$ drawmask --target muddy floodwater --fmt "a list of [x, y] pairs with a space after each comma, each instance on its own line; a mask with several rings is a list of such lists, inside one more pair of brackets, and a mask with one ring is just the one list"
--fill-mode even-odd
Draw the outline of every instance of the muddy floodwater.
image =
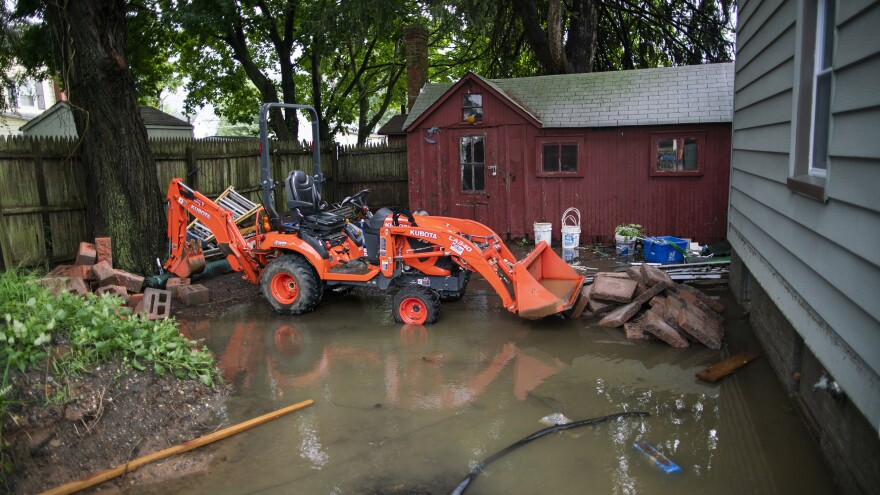
[[[299, 317], [280, 317], [261, 301], [229, 307], [210, 321], [186, 322], [186, 331], [213, 350], [235, 392], [223, 414], [233, 424], [306, 399], [316, 400], [313, 406], [218, 443], [209, 472], [146, 487], [132, 487], [127, 493], [289, 494], [449, 493], [476, 463], [545, 426], [538, 420], [555, 412], [577, 421], [624, 411], [647, 411], [651, 417], [624, 419], [547, 435], [516, 450], [487, 467], [466, 492], [473, 494], [812, 494], [832, 494], [837, 492], [818, 450], [765, 359], [760, 358], [716, 385], [697, 380], [694, 373], [740, 350], [760, 350], [743, 315], [723, 286], [703, 290], [725, 302], [726, 341], [722, 352], [698, 346], [677, 350], [659, 342], [627, 342], [622, 330], [597, 327], [594, 319], [527, 321], [506, 312], [487, 284], [474, 280], [463, 300], [444, 304], [439, 321], [430, 327], [401, 327], [391, 318], [390, 295], [365, 292], [327, 296], [315, 312]], [[680, 467], [681, 472], [666, 474], [633, 446], [646, 441]]]

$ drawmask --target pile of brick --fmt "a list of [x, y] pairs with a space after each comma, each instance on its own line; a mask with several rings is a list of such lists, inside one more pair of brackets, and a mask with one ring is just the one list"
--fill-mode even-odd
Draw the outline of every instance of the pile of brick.
[[[143, 313], [149, 320], [164, 319], [170, 315], [172, 291], [149, 288], [144, 289], [144, 277], [113, 267], [111, 237], [95, 238], [95, 243], [81, 242], [73, 265], [59, 265], [37, 282], [54, 291], [66, 291], [80, 295], [91, 293], [100, 296], [106, 294], [118, 295], [136, 313]], [[184, 304], [198, 304], [208, 301], [208, 289], [200, 285], [189, 286], [189, 279], [184, 279], [190, 288], [182, 296], [179, 290], [177, 295]]]
[[712, 349], [720, 349], [724, 334], [723, 305], [697, 289], [685, 284], [679, 284], [673, 281], [665, 271], [649, 265], [633, 266], [625, 272], [599, 273], [595, 278], [593, 284], [585, 286], [571, 316], [602, 316], [598, 325], [613, 328], [623, 327], [627, 338], [633, 340], [647, 340], [656, 338], [674, 347], [688, 347], [691, 342], [696, 342]]

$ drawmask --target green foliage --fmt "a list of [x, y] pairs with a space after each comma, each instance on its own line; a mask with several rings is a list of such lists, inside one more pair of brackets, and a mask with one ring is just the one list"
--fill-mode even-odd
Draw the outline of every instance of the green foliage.
[[635, 237], [639, 238], [644, 237], [644, 229], [641, 225], [637, 224], [621, 224], [615, 227], [615, 234], [625, 237]]
[[119, 359], [140, 371], [149, 368], [158, 374], [171, 373], [180, 378], [197, 379], [210, 386], [218, 378], [213, 358], [206, 349], [196, 349], [192, 341], [181, 335], [174, 320], [149, 321], [122, 306], [122, 300], [116, 296], [95, 296], [90, 294], [85, 298], [67, 293], [53, 294], [33, 282], [33, 277], [14, 272], [5, 272], [0, 277], [0, 343], [0, 366], [10, 366], [23, 372], [47, 358], [51, 343], [61, 337], [71, 349], [52, 363], [57, 371], [63, 374], [75, 374], [87, 370], [90, 366], [113, 359]]

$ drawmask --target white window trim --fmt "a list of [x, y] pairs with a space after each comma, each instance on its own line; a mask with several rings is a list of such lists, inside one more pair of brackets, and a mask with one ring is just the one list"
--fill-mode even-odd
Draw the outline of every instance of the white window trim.
[[[809, 151], [808, 155], [809, 159], [808, 175], [816, 177], [827, 178], [828, 161], [826, 158], [826, 168], [818, 168], [814, 166], [815, 159], [814, 152], [816, 139], [817, 97], [820, 77], [828, 75], [832, 86], [830, 98], [833, 94], [833, 63], [828, 67], [822, 67], [827, 48], [833, 51], [833, 47], [825, 47], [826, 29], [826, 23], [829, 5], [833, 0], [820, 0], [816, 14], [816, 39], [813, 64], [810, 129]], [[828, 134], [823, 139], [830, 141], [830, 128]], [[828, 118], [830, 122], [831, 117], [829, 108]]]

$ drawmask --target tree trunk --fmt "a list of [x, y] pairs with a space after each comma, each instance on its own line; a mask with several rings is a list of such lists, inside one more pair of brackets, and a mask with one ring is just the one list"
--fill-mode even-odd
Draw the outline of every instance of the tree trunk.
[[598, 45], [598, 21], [599, 17], [598, 0], [573, 0], [566, 48], [567, 60], [569, 64], [569, 70], [574, 73], [592, 72]]
[[155, 257], [163, 256], [166, 238], [162, 196], [159, 188], [154, 158], [148, 145], [146, 132], [136, 99], [134, 82], [128, 68], [125, 52], [125, 0], [79, 0], [74, 2], [48, 3], [47, 16], [55, 35], [56, 48], [77, 131], [81, 139], [82, 156], [86, 171], [87, 193], [87, 221], [90, 232], [95, 236], [112, 237], [114, 266], [143, 275], [153, 273]]

